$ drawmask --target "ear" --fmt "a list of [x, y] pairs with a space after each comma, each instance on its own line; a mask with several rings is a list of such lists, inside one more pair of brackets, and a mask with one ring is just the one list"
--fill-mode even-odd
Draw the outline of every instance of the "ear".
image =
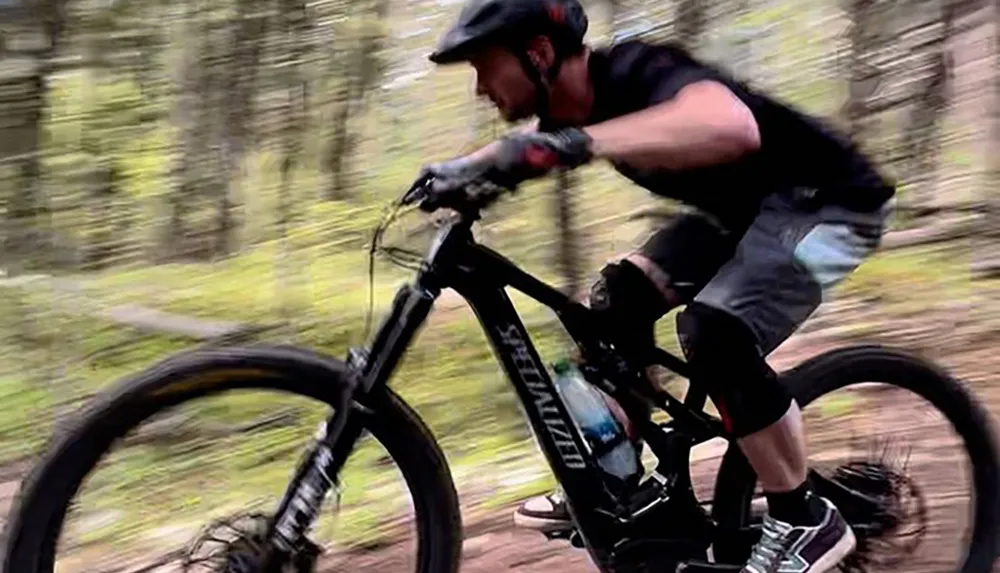
[[534, 65], [536, 69], [542, 72], [550, 67], [555, 60], [554, 48], [548, 37], [539, 35], [533, 38], [527, 44], [527, 55]]

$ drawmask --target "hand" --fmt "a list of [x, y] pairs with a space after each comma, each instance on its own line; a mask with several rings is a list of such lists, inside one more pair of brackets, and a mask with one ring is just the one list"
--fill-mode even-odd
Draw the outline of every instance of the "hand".
[[470, 155], [423, 166], [419, 176], [433, 175], [434, 179], [432, 186], [433, 191], [443, 192], [462, 187], [470, 183], [482, 175], [485, 170], [492, 164], [492, 157], [477, 157]]
[[591, 149], [592, 139], [584, 131], [574, 128], [566, 128], [551, 132], [521, 132], [508, 135], [500, 140], [489, 178], [497, 184], [513, 187], [528, 179], [544, 176], [556, 167], [574, 168], [590, 161], [593, 155]]
[[464, 193], [466, 186], [481, 177], [486, 169], [492, 164], [492, 157], [474, 156], [464, 156], [458, 158], [424, 166], [419, 174], [421, 178], [431, 174], [434, 178], [427, 189], [429, 195], [421, 204], [421, 209], [427, 211], [433, 211], [455, 199], [454, 195]]
[[517, 132], [504, 137], [482, 150], [467, 156], [428, 165], [421, 170], [421, 177], [432, 174], [434, 178], [428, 188], [430, 197], [421, 203], [421, 209], [432, 211], [457, 199], [456, 194], [464, 193], [467, 186], [480, 179], [512, 189], [525, 180], [542, 176], [557, 166], [576, 167], [591, 160], [591, 138], [582, 130], [569, 128], [553, 132]]

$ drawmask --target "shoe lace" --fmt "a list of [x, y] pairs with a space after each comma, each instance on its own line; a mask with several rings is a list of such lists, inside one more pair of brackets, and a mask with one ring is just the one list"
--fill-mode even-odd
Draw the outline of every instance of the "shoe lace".
[[789, 527], [768, 516], [764, 516], [761, 539], [753, 547], [747, 566], [760, 573], [774, 572], [783, 559], [786, 549], [786, 535]]

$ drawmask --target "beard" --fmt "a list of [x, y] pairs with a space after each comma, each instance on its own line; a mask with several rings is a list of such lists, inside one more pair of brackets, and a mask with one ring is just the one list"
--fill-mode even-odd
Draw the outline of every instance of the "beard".
[[516, 123], [534, 116], [536, 112], [534, 102], [532, 98], [526, 98], [523, 102], [519, 102], [508, 106], [498, 106], [499, 113], [504, 120], [510, 124]]

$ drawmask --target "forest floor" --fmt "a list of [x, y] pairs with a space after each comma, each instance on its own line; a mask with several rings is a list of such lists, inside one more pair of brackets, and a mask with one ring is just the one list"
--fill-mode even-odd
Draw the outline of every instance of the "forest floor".
[[[891, 292], [881, 297], [847, 296], [824, 305], [809, 323], [771, 356], [770, 363], [779, 371], [817, 354], [845, 344], [882, 343], [905, 349], [941, 364], [962, 381], [986, 407], [994, 424], [1000, 404], [996, 350], [1000, 337], [1000, 305], [995, 297], [997, 289], [978, 288], [960, 293], [940, 293], [936, 300], [921, 296], [919, 303], [903, 304], [914, 292]], [[910, 453], [907, 472], [924, 492], [928, 511], [927, 529], [919, 546], [906, 554], [904, 561], [882, 570], [921, 572], [956, 570], [959, 543], [968, 515], [969, 477], [964, 473], [965, 455], [939, 415], [933, 419], [903, 392], [855, 390], [843, 403], [815, 407], [816, 412], [836, 414], [830, 421], [811, 417], [812, 408], [805, 409], [811, 461], [842, 463], [846, 454], [857, 453], [856, 439], [901, 437], [914, 448]], [[587, 552], [562, 541], [549, 541], [536, 532], [515, 529], [510, 514], [517, 505], [494, 488], [486, 488], [455, 475], [463, 510], [464, 535], [462, 571], [477, 573], [500, 569], [528, 573], [545, 570], [594, 571]], [[377, 547], [322, 558], [319, 569], [324, 572], [352, 568], [410, 571], [416, 553], [405, 534], [380, 542]], [[724, 445], [721, 441], [712, 441], [693, 449], [691, 471], [699, 499], [709, 498]], [[21, 461], [0, 467], [0, 525], [29, 466]], [[127, 568], [85, 568], [96, 573], [128, 573], [137, 569], [134, 562]], [[475, 470], [482, 474], [502, 471], [486, 462]], [[156, 568], [148, 573], [165, 573], [176, 569]], [[538, 464], [538, 459], [524, 460], [525, 465]]]
[[[906, 391], [881, 390], [868, 397], [865, 407], [824, 423], [808, 425], [810, 450], [818, 450], [835, 457], [842, 464], [844, 449], [858, 435], [881, 438], [900, 437], [911, 445], [907, 474], [923, 491], [926, 507], [926, 528], [918, 546], [906, 551], [898, 563], [879, 567], [870, 566], [869, 570], [926, 573], [957, 570], [961, 539], [970, 513], [968, 493], [971, 482], [965, 469], [968, 459], [957, 438], [940, 415], [928, 416]], [[550, 541], [537, 532], [515, 528], [511, 515], [517, 503], [478, 512], [470, 501], [465, 504], [462, 572], [480, 573], [510, 570], [520, 573], [540, 573], [544, 571], [597, 571], [585, 550], [573, 547], [565, 540]], [[1000, 408], [1000, 386], [996, 385], [998, 371], [995, 351], [1000, 332], [979, 330], [982, 338], [958, 351], [949, 342], [942, 345], [954, 350], [938, 359], [965, 383], [985, 405], [994, 424]], [[404, 570], [415, 554], [407, 538], [400, 538], [396, 543], [374, 551], [338, 556], [325, 562], [321, 571], [340, 571], [347, 567], [363, 570]], [[716, 472], [725, 449], [724, 444], [712, 441], [692, 451], [691, 473], [699, 499], [710, 498]], [[774, 354], [773, 364], [792, 364], [838, 344], [835, 337], [821, 329], [798, 337]], [[924, 317], [927, 328], [933, 328], [934, 312]], [[810, 459], [823, 461], [823, 455], [813, 451]], [[949, 339], [962, 333], [949, 331]]]

